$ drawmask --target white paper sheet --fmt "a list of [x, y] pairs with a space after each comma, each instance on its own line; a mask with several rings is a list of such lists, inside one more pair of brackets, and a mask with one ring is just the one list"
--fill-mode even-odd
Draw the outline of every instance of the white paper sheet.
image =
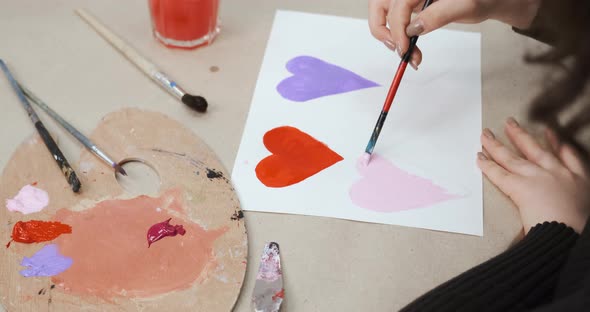
[[[440, 30], [420, 38], [418, 45], [423, 52], [424, 59], [418, 72], [408, 67], [374, 152], [404, 170], [429, 180], [460, 197], [425, 207], [397, 212], [376, 212], [354, 205], [349, 195], [350, 187], [361, 178], [356, 168], [357, 160], [363, 153], [383, 104], [388, 89], [399, 62], [399, 57], [371, 36], [366, 20], [284, 11], [277, 11], [257, 83], [244, 133], [232, 173], [232, 177], [244, 210], [330, 217], [477, 235], [483, 234], [482, 179], [475, 162], [476, 154], [480, 149], [481, 105], [480, 34]], [[259, 181], [255, 172], [256, 164], [271, 154], [263, 144], [262, 138], [267, 131], [279, 126], [293, 126], [323, 142], [345, 159], [297, 184], [280, 188], [268, 188]], [[349, 70], [381, 86], [297, 102], [283, 98], [277, 91], [277, 85], [284, 79], [292, 75], [285, 67], [288, 61], [300, 55], [312, 56]]]

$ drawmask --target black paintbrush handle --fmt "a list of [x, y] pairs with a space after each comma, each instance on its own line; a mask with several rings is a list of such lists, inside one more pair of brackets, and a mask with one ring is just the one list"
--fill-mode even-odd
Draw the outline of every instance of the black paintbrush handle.
[[37, 121], [35, 124], [36, 129], [50, 152], [66, 178], [68, 183], [71, 185], [73, 191], [77, 193], [81, 189], [81, 184], [76, 174], [59, 148], [41, 121]]
[[414, 36], [410, 38], [409, 48], [404, 55], [403, 54], [402, 61], [406, 62], [410, 62], [411, 56], [413, 52], [414, 51], [418, 40], [418, 36]]
[[0, 58], [0, 67], [11, 84], [18, 97], [33, 123], [42, 139], [66, 178], [71, 187], [74, 192], [78, 192], [81, 188], [81, 184], [74, 171], [57, 145], [36, 114], [5, 63]]

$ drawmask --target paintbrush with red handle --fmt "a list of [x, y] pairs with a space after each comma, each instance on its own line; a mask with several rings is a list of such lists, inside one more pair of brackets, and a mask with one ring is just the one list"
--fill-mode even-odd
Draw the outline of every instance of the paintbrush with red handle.
[[[363, 157], [363, 162], [366, 166], [369, 162], [379, 136], [395, 96], [400, 84], [406, 68], [417, 43], [418, 39], [418, 36], [413, 36], [410, 40], [409, 48], [403, 56], [401, 60], [385, 100], [385, 102], [376, 124], [366, 148]], [[422, 9], [422, 10], [426, 9], [432, 2], [432, 0], [426, 0]]]

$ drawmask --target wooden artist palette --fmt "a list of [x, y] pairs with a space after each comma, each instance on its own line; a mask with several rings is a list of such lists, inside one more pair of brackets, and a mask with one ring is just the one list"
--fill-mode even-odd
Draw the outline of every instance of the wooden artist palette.
[[[23, 186], [32, 183], [49, 194], [49, 205], [39, 212], [27, 214], [0, 209], [1, 230], [0, 241], [7, 243], [11, 240], [11, 232], [15, 222], [32, 220], [59, 221], [72, 226], [72, 234], [63, 234], [53, 241], [28, 244], [13, 242], [10, 247], [0, 252], [0, 307], [10, 311], [80, 311], [228, 311], [232, 309], [240, 292], [245, 274], [247, 257], [247, 235], [238, 200], [227, 174], [214, 154], [196, 135], [180, 124], [161, 114], [133, 109], [126, 109], [105, 116], [92, 135], [92, 139], [116, 159], [139, 160], [153, 168], [160, 180], [159, 189], [153, 197], [130, 195], [119, 183], [112, 170], [87, 151], [82, 151], [79, 163], [73, 165], [82, 183], [82, 193], [74, 194], [38, 136], [34, 136], [20, 145], [7, 164], [0, 181], [0, 199], [2, 203], [16, 195]], [[49, 244], [56, 244], [62, 256], [72, 258], [71, 267], [52, 277], [23, 277], [19, 272], [27, 268], [20, 265], [24, 257], [30, 257]], [[146, 236], [151, 225], [171, 219], [170, 223], [183, 225], [187, 233], [182, 236], [166, 237], [148, 247]]]

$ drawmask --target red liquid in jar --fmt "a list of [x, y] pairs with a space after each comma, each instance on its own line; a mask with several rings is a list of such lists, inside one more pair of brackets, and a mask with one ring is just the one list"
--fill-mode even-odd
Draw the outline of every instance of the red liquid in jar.
[[186, 48], [190, 49], [209, 44], [213, 41], [218, 32], [217, 17], [219, 0], [149, 0], [153, 32], [156, 38], [167, 46], [171, 47]]

